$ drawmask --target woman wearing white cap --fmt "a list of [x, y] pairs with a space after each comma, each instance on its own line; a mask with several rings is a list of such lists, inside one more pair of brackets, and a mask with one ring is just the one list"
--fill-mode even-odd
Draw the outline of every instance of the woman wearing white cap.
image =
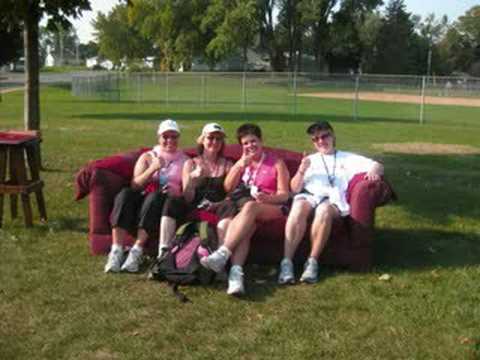
[[[161, 122], [157, 131], [158, 139], [158, 144], [150, 151], [143, 153], [136, 162], [132, 179], [129, 187], [122, 189], [116, 197], [111, 217], [112, 229], [112, 245], [105, 268], [105, 272], [117, 272], [122, 271], [137, 272], [143, 253], [143, 249], [149, 235], [157, 232], [164, 203], [167, 196], [180, 196], [182, 192], [181, 183], [181, 172], [185, 161], [187, 157], [183, 152], [178, 150], [178, 140], [181, 132], [175, 120], [168, 119]], [[131, 249], [126, 260], [123, 246], [129, 232], [136, 230], [137, 236], [135, 244]]]
[[209, 211], [214, 212], [218, 204], [225, 198], [226, 194], [224, 187], [224, 182], [226, 175], [232, 166], [232, 162], [223, 157], [223, 151], [225, 144], [225, 131], [218, 123], [209, 123], [203, 127], [202, 133], [197, 140], [198, 148], [198, 156], [187, 160], [184, 165], [182, 174], [183, 196], [179, 197], [169, 197], [165, 205], [161, 222], [160, 232], [159, 257], [161, 256], [173, 238], [176, 230], [177, 221], [183, 221], [197, 209], [203, 209]]

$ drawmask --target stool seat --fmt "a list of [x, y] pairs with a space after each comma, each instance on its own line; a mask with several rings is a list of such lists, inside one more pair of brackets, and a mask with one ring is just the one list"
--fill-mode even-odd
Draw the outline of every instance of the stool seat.
[[43, 193], [44, 182], [40, 178], [40, 172], [39, 149], [40, 137], [37, 131], [0, 131], [0, 227], [2, 226], [3, 214], [3, 205], [5, 195], [9, 195], [10, 199], [11, 218], [17, 217], [17, 198], [20, 194], [24, 216], [25, 224], [28, 228], [33, 225], [33, 219], [29, 194], [34, 193], [36, 198], [41, 220], [46, 221], [47, 219], [46, 208]]

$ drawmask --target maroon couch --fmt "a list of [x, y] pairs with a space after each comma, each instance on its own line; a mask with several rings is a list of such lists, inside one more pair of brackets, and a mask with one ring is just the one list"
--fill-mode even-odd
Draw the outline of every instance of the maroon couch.
[[[363, 174], [358, 174], [350, 181], [347, 198], [351, 207], [351, 215], [346, 218], [337, 220], [333, 224], [332, 233], [325, 250], [320, 260], [324, 264], [346, 267], [351, 270], [368, 270], [372, 263], [372, 248], [375, 207], [383, 205], [394, 199], [395, 195], [389, 184], [384, 181], [367, 181], [363, 179]], [[129, 185], [135, 163], [140, 154], [148, 149], [144, 148], [134, 151], [115, 155], [89, 163], [78, 172], [76, 178], [76, 199], [80, 200], [89, 194], [89, 237], [91, 254], [107, 254], [111, 244], [111, 230], [109, 218], [115, 196], [122, 187]], [[262, 224], [254, 235], [248, 262], [260, 264], [276, 264], [281, 260], [283, 253], [284, 229], [286, 218]], [[266, 148], [283, 158], [291, 175], [295, 173], [302, 157], [300, 153], [279, 149]], [[309, 247], [308, 234], [300, 246], [295, 259], [296, 263], [303, 262], [308, 254]], [[225, 155], [233, 160], [237, 160], [241, 155], [241, 149], [239, 145], [227, 145], [225, 149]], [[149, 248], [154, 252], [157, 246], [157, 239], [150, 239]], [[185, 151], [191, 156], [196, 152], [192, 148]], [[133, 244], [133, 238], [128, 240]]]

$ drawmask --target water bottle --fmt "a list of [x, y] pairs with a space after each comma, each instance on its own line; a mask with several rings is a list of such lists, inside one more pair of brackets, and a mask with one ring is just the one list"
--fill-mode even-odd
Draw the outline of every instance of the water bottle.
[[161, 191], [165, 191], [168, 185], [168, 178], [167, 169], [166, 167], [162, 167], [159, 171], [159, 186]]

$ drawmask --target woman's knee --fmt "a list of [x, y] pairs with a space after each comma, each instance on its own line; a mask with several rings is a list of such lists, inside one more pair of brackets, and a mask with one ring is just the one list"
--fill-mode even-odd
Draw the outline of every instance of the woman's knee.
[[255, 201], [248, 201], [248, 202], [244, 204], [240, 212], [244, 217], [246, 215], [251, 216], [256, 216], [260, 208], [259, 203], [258, 203]]
[[307, 201], [301, 200], [297, 200], [293, 202], [292, 207], [289, 213], [288, 218], [294, 220], [302, 220], [302, 219], [306, 220], [311, 210], [311, 206], [310, 205]]
[[316, 208], [315, 215], [315, 220], [323, 222], [332, 221], [335, 216], [336, 216], [337, 212], [336, 207], [328, 203], [322, 203]]

